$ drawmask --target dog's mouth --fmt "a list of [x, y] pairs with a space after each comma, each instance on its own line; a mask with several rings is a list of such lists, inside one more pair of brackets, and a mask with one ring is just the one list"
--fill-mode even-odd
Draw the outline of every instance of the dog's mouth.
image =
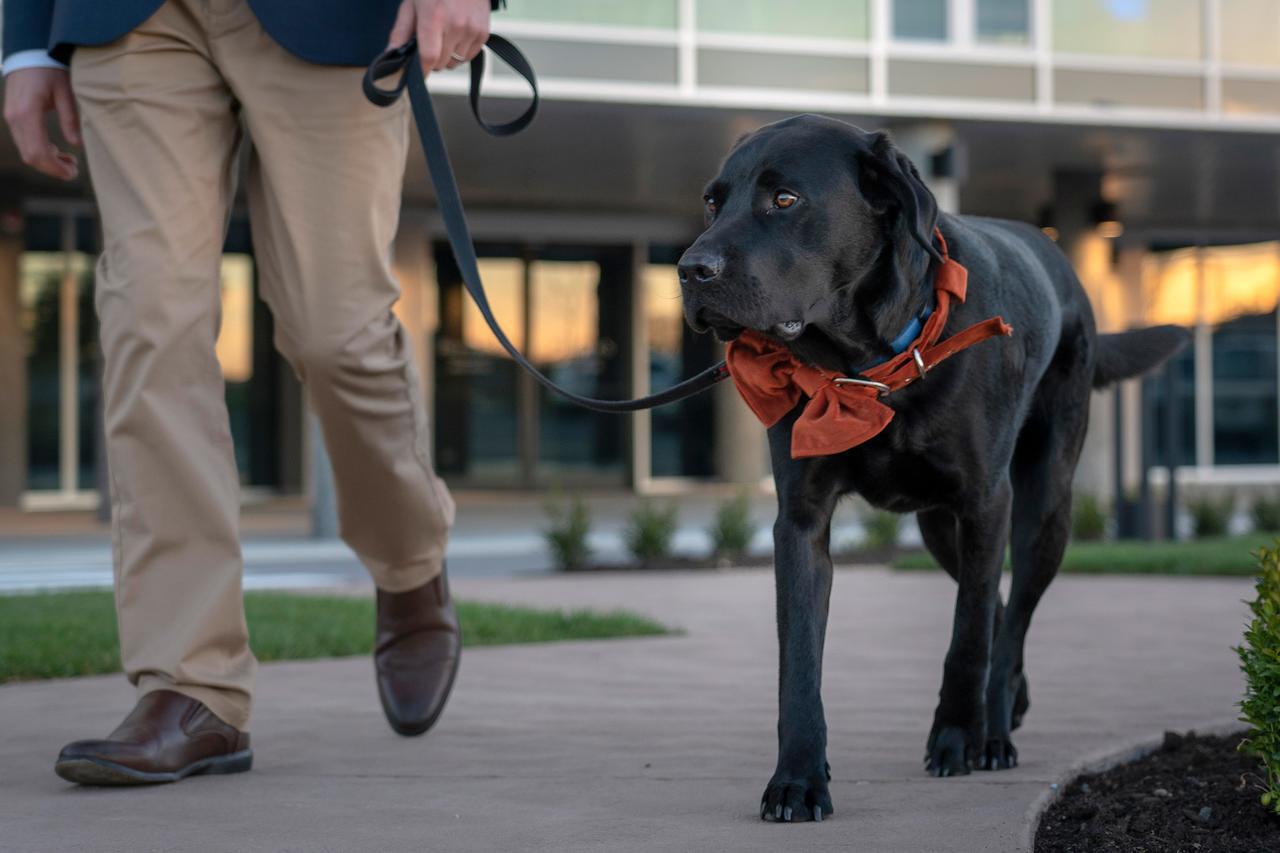
[[727, 343], [734, 340], [745, 331], [745, 327], [731, 319], [713, 310], [705, 309], [700, 309], [693, 319], [691, 326], [697, 333], [703, 333], [710, 330], [720, 342]]
[[[746, 327], [730, 318], [713, 310], [700, 309], [694, 318], [692, 326], [699, 334], [710, 330], [719, 341], [726, 343], [734, 340], [746, 331]], [[758, 330], [787, 342], [795, 341], [805, 332], [806, 324], [798, 319], [775, 324], [767, 329]]]

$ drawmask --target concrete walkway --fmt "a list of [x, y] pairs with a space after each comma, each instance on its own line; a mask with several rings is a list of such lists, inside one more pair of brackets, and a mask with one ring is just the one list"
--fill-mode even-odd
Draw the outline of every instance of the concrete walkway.
[[131, 704], [131, 693], [118, 677], [0, 687], [0, 851], [31, 851], [371, 851], [800, 851], [1017, 851], [1030, 804], [1081, 755], [1152, 734], [1231, 720], [1242, 685], [1231, 646], [1239, 640], [1250, 584], [1244, 580], [1061, 577], [1047, 597], [1032, 631], [1028, 664], [1032, 708], [1016, 739], [1023, 763], [1013, 770], [938, 781], [925, 775], [920, 764], [952, 621], [953, 584], [942, 575], [853, 568], [837, 573], [827, 647], [825, 690], [836, 815], [824, 824], [766, 825], [757, 818], [760, 795], [773, 768], [776, 661], [771, 575], [767, 571], [458, 581], [457, 593], [470, 598], [544, 605], [632, 608], [687, 631], [677, 637], [469, 650], [450, 708], [436, 731], [419, 741], [396, 738], [380, 718], [367, 659], [264, 665], [253, 733], [257, 764], [253, 773], [140, 790], [76, 790], [53, 776], [50, 763], [64, 740], [107, 733]]

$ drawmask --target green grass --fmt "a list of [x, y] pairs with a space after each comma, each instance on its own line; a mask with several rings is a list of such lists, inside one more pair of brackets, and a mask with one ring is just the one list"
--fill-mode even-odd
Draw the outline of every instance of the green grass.
[[[114, 603], [110, 591], [91, 591], [0, 596], [0, 682], [78, 676], [119, 671]], [[255, 592], [245, 595], [245, 607], [253, 650], [260, 661], [307, 659], [369, 654], [372, 650], [374, 623], [373, 599]], [[463, 631], [464, 647], [669, 634], [660, 624], [627, 612], [558, 611], [465, 602], [456, 603]]]
[[[1275, 534], [1251, 534], [1243, 536], [1206, 539], [1183, 542], [1077, 542], [1068, 547], [1061, 569], [1065, 572], [1088, 574], [1214, 575], [1255, 576], [1257, 571], [1257, 560], [1251, 555], [1263, 546], [1270, 545], [1276, 540]], [[903, 555], [894, 561], [893, 566], [900, 569], [924, 569], [937, 568], [937, 564], [926, 551]]]

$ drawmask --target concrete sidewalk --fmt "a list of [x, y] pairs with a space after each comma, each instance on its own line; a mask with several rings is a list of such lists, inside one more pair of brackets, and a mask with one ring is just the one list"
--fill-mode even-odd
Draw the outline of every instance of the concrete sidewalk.
[[253, 731], [257, 764], [253, 773], [140, 790], [76, 790], [53, 776], [51, 761], [64, 740], [105, 734], [131, 706], [132, 694], [118, 677], [0, 687], [0, 851], [76, 851], [557, 851], [1016, 851], [1031, 802], [1081, 755], [1162, 731], [1230, 721], [1242, 686], [1231, 645], [1240, 640], [1248, 580], [1062, 577], [1048, 594], [1031, 633], [1028, 662], [1032, 708], [1016, 740], [1023, 763], [1013, 770], [936, 781], [924, 775], [921, 760], [951, 626], [954, 586], [945, 576], [856, 569], [837, 573], [824, 676], [836, 816], [823, 824], [773, 825], [758, 820], [759, 797], [774, 767], [776, 675], [772, 579], [769, 571], [458, 581], [459, 596], [540, 605], [632, 608], [687, 631], [677, 637], [469, 650], [450, 708], [437, 729], [421, 740], [403, 740], [386, 728], [374, 697], [370, 661], [358, 659], [263, 666]]

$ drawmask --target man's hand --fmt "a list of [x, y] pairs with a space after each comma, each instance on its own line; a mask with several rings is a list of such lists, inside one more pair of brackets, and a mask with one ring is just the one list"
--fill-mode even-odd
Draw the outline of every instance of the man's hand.
[[14, 70], [5, 77], [4, 117], [24, 163], [45, 174], [66, 181], [74, 180], [78, 175], [78, 162], [75, 155], [61, 149], [50, 140], [46, 123], [46, 114], [56, 110], [62, 135], [67, 142], [75, 146], [81, 145], [79, 120], [68, 73], [64, 69], [39, 67]]
[[389, 40], [388, 48], [400, 47], [416, 34], [421, 64], [425, 72], [451, 69], [471, 59], [479, 53], [488, 37], [491, 10], [489, 0], [402, 0]]

